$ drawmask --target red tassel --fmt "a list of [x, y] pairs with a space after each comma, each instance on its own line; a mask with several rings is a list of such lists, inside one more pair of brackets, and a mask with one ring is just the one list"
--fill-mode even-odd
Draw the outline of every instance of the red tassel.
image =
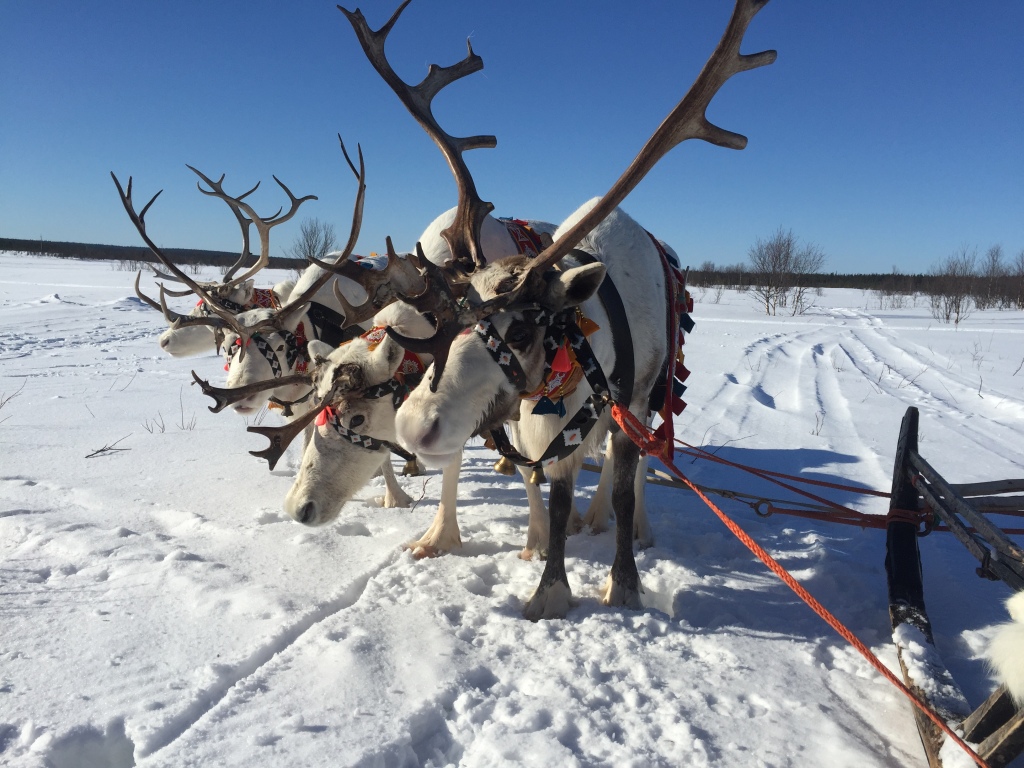
[[552, 372], [568, 372], [572, 369], [566, 342], [559, 348], [554, 357], [551, 366]]
[[315, 422], [317, 427], [327, 425], [328, 420], [334, 418], [334, 413], [333, 408], [327, 407], [318, 414]]

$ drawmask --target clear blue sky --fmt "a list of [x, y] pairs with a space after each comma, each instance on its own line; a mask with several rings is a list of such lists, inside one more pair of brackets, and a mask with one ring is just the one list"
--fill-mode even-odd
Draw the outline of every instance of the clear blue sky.
[[[382, 250], [386, 234], [408, 249], [430, 219], [455, 203], [454, 183], [440, 154], [367, 63], [347, 22], [332, 2], [204, 1], [10, 2], [0, 3], [0, 236], [141, 245], [120, 204], [108, 172], [135, 179], [139, 204], [160, 188], [165, 191], [148, 216], [150, 232], [162, 246], [238, 250], [238, 226], [223, 204], [199, 195], [186, 162], [213, 176], [227, 173], [226, 189], [238, 193], [262, 179], [256, 208], [270, 214], [284, 198], [270, 177], [275, 173], [297, 194], [318, 194], [292, 222], [273, 231], [274, 254], [293, 243], [301, 218], [316, 216], [346, 236], [355, 184], [338, 151], [336, 134], [363, 147], [368, 169], [366, 213], [358, 251]], [[771, 0], [748, 31], [744, 51], [778, 50], [775, 65], [733, 77], [712, 104], [711, 120], [750, 139], [742, 153], [687, 141], [664, 160], [622, 206], [647, 228], [676, 247], [688, 264], [741, 262], [753, 241], [783, 227], [826, 250], [828, 271], [922, 271], [963, 244], [984, 250], [998, 242], [1011, 257], [1024, 247], [1024, 1]], [[431, 62], [448, 65], [463, 57], [469, 36], [486, 69], [450, 87], [434, 103], [440, 122], [454, 135], [494, 133], [499, 147], [465, 154], [482, 196], [502, 215], [560, 221], [586, 200], [605, 191], [693, 80], [723, 30], [732, 5], [725, 0], [635, 2], [414, 0], [389, 38], [388, 53], [399, 74], [416, 83]], [[362, 9], [374, 28], [386, 21], [398, 0], [363, 0]]]

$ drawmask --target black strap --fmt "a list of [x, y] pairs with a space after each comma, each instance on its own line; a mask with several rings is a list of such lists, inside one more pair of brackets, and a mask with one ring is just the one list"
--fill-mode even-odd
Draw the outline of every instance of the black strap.
[[307, 314], [313, 330], [313, 337], [333, 347], [337, 346], [356, 337], [364, 332], [363, 328], [354, 325], [348, 328], [342, 328], [345, 319], [342, 314], [325, 305], [311, 301]]
[[[598, 289], [598, 297], [607, 314], [613, 338], [613, 346], [615, 354], [615, 362], [608, 380], [614, 394], [613, 399], [627, 408], [631, 402], [633, 386], [635, 382], [635, 357], [629, 321], [620, 295], [611, 279], [607, 276]], [[580, 249], [574, 249], [569, 253], [583, 264], [597, 263], [598, 259], [593, 255]]]

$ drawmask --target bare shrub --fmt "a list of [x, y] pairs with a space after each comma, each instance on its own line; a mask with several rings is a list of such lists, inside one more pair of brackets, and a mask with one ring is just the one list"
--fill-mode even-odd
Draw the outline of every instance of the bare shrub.
[[809, 276], [818, 272], [824, 264], [825, 254], [820, 247], [812, 243], [801, 245], [791, 230], [780, 229], [767, 240], [758, 239], [748, 253], [751, 270], [751, 290], [760, 304], [764, 306], [766, 314], [775, 315], [779, 307], [791, 306], [793, 315], [802, 314], [811, 306]]
[[337, 241], [335, 231], [332, 225], [315, 218], [305, 218], [300, 225], [300, 232], [291, 247], [285, 249], [286, 254], [290, 257], [308, 262], [311, 256], [322, 261], [326, 254], [337, 249]]
[[959, 249], [934, 266], [931, 271], [933, 278], [929, 297], [932, 316], [941, 322], [957, 324], [969, 316], [974, 308], [971, 294], [977, 255], [976, 249], [963, 245]]

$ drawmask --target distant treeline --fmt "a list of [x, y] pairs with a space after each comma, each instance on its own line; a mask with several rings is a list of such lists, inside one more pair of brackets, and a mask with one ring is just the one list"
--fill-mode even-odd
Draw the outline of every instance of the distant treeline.
[[[0, 250], [21, 252], [65, 258], [141, 263], [160, 263], [149, 249], [141, 246], [123, 246], [39, 240], [0, 238]], [[228, 267], [238, 259], [239, 253], [190, 249], [166, 248], [162, 251], [177, 265], [186, 266], [210, 265]], [[292, 270], [303, 268], [308, 264], [302, 260], [280, 257], [270, 257], [269, 268]]]
[[[831, 272], [796, 275], [795, 277], [799, 283], [810, 288], [851, 288], [865, 290], [895, 290], [905, 293], [928, 293], [930, 287], [939, 279], [936, 275], [922, 274], [895, 274], [889, 273], [851, 274]], [[689, 282], [697, 286], [725, 285], [730, 288], [749, 288], [760, 284], [763, 279], [761, 273], [739, 266], [723, 269], [690, 269]]]

